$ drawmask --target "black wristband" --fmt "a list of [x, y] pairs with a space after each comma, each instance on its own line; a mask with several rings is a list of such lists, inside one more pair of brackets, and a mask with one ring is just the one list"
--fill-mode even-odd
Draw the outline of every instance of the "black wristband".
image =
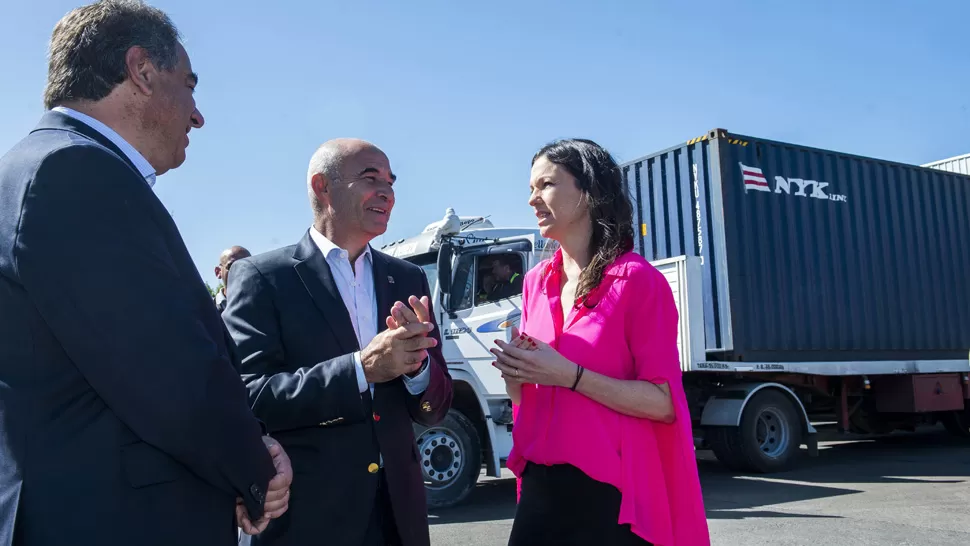
[[577, 365], [577, 372], [575, 381], [572, 387], [571, 388], [572, 391], [575, 391], [577, 387], [585, 369], [585, 368], [579, 365]]

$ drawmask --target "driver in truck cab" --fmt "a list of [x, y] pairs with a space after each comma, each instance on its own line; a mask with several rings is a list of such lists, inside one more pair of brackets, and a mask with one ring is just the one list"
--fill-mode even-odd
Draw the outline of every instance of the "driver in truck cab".
[[497, 284], [489, 299], [493, 301], [496, 300], [510, 298], [518, 295], [522, 293], [523, 276], [513, 268], [516, 265], [520, 265], [521, 261], [514, 255], [502, 255], [492, 258], [491, 265], [492, 276]]

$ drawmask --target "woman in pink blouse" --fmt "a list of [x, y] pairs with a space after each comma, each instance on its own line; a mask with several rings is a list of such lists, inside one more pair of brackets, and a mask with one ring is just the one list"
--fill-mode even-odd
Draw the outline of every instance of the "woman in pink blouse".
[[541, 234], [560, 243], [556, 256], [535, 266], [525, 277], [522, 328], [510, 344], [497, 342], [495, 366], [503, 373], [509, 394], [517, 408], [508, 466], [521, 481], [521, 493], [509, 545], [610, 545], [707, 546], [710, 542], [696, 466], [690, 418], [682, 385], [677, 344], [678, 317], [672, 293], [664, 276], [632, 250], [633, 231], [631, 202], [623, 189], [619, 167], [607, 151], [589, 140], [565, 140], [548, 145], [535, 155], [531, 172], [529, 205], [534, 208]]

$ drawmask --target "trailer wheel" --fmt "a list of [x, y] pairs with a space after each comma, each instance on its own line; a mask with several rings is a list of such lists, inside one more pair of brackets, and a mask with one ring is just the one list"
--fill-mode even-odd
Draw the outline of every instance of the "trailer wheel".
[[463, 501], [476, 485], [481, 470], [482, 458], [480, 438], [472, 422], [459, 411], [451, 408], [442, 422], [435, 426], [427, 428], [415, 425], [416, 442], [418, 451], [418, 460], [425, 483], [428, 508], [444, 508], [453, 506]]
[[794, 464], [800, 452], [803, 430], [799, 412], [787, 396], [775, 390], [765, 390], [754, 395], [746, 405], [738, 427], [713, 427], [709, 430], [711, 447], [720, 462], [731, 470], [767, 473], [789, 470]]
[[743, 457], [740, 450], [740, 442], [735, 440], [737, 427], [733, 427], [718, 426], [706, 428], [706, 439], [717, 459], [723, 466], [732, 471], [743, 471], [747, 470]]
[[966, 409], [961, 411], [954, 411], [945, 414], [940, 418], [946, 430], [953, 435], [962, 438], [970, 438], [970, 413]]

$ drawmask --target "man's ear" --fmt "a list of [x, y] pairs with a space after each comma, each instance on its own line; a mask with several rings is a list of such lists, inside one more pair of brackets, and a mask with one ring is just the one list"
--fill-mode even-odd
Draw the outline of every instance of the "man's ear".
[[221, 266], [216, 266], [214, 269], [215, 277], [221, 280], [221, 272], [222, 270]]
[[125, 55], [126, 73], [127, 77], [138, 90], [143, 94], [147, 96], [151, 96], [157, 83], [158, 76], [158, 72], [156, 68], [149, 58], [147, 50], [139, 46], [134, 46], [129, 48]]
[[324, 174], [320, 173], [316, 173], [311, 178], [311, 187], [318, 200], [322, 204], [329, 204], [329, 190], [330, 182]]

